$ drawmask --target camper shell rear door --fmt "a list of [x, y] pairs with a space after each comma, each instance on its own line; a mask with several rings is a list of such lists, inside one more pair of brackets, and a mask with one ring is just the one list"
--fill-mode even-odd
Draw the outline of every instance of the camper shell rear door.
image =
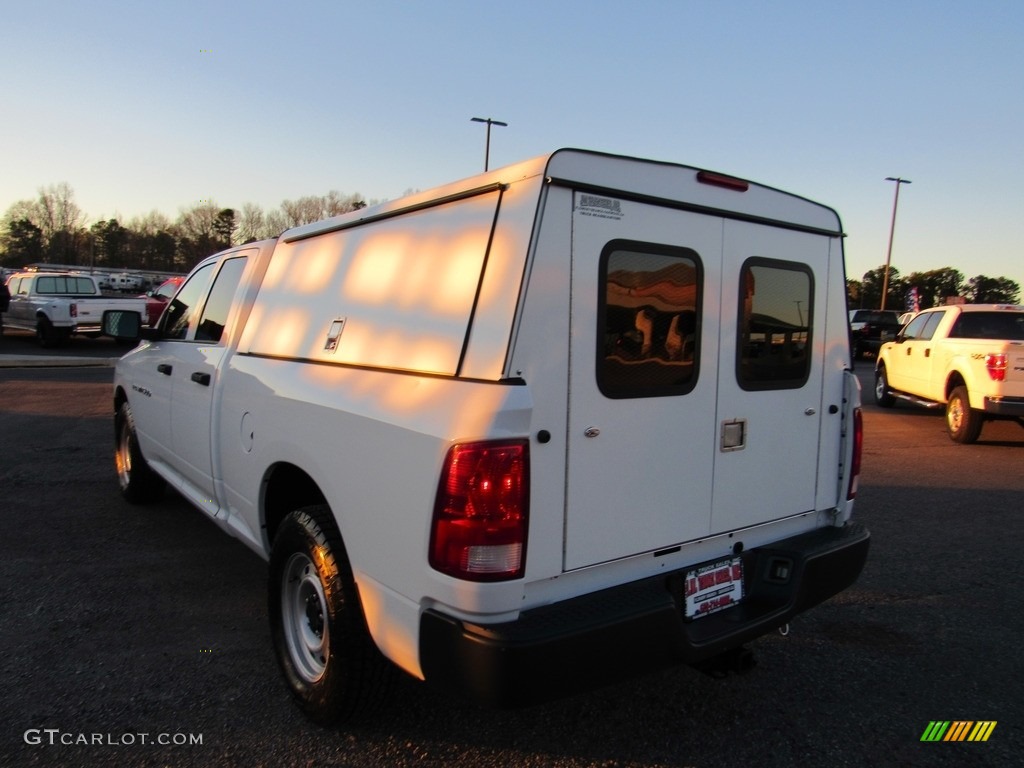
[[824, 325], [830, 237], [640, 200], [576, 190], [572, 218], [572, 285], [568, 465], [564, 566], [566, 571], [677, 545], [815, 509], [822, 402], [822, 335], [815, 322]]

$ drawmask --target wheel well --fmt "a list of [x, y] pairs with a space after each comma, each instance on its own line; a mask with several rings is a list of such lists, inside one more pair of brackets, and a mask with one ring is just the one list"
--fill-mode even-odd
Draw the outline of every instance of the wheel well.
[[299, 468], [290, 464], [278, 464], [268, 471], [263, 483], [262, 506], [264, 525], [268, 544], [272, 543], [279, 525], [286, 516], [297, 509], [307, 506], [326, 503], [326, 499], [316, 483], [309, 475]]
[[947, 400], [954, 389], [959, 386], [966, 386], [966, 383], [961, 374], [957, 372], [953, 372], [946, 381], [945, 394]]

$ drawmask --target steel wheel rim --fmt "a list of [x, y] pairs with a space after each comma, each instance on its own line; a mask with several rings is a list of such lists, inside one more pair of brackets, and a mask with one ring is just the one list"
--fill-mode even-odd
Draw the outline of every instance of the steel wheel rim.
[[952, 431], [957, 432], [962, 428], [964, 417], [964, 408], [962, 402], [959, 398], [954, 398], [950, 401], [947, 418], [949, 427]]
[[120, 437], [116, 454], [116, 467], [119, 481], [122, 488], [128, 487], [130, 481], [132, 465], [131, 454], [131, 436], [130, 431], [127, 426], [123, 426], [120, 433]]
[[327, 620], [327, 603], [323, 587], [315, 566], [308, 556], [302, 553], [294, 553], [285, 565], [282, 580], [281, 612], [283, 630], [289, 654], [296, 672], [309, 685], [317, 682], [324, 676], [329, 656], [329, 626]]

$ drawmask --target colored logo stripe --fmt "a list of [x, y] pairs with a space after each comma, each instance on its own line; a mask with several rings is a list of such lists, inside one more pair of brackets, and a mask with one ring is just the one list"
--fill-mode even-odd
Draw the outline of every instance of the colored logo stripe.
[[946, 735], [943, 741], [963, 741], [970, 729], [973, 725], [973, 721], [954, 721]]
[[924, 733], [921, 737], [920, 741], [940, 741], [950, 725], [949, 721], [930, 721]]
[[968, 741], [987, 741], [998, 721], [979, 721], [968, 737]]
[[922, 742], [950, 741], [954, 742], [971, 741], [988, 741], [998, 721], [930, 721], [921, 737]]

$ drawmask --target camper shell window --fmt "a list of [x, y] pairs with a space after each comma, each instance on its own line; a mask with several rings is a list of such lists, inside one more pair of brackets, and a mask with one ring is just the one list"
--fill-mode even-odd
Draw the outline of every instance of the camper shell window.
[[810, 370], [814, 314], [813, 297], [814, 293], [813, 274], [808, 265], [756, 257], [747, 260], [741, 268], [737, 349], [737, 380], [743, 390], [798, 389], [806, 384]]
[[692, 249], [626, 241], [612, 241], [605, 248], [600, 259], [599, 324], [596, 375], [600, 391], [609, 398], [628, 398], [682, 395], [694, 389], [699, 367], [699, 337], [703, 274], [700, 256]]

